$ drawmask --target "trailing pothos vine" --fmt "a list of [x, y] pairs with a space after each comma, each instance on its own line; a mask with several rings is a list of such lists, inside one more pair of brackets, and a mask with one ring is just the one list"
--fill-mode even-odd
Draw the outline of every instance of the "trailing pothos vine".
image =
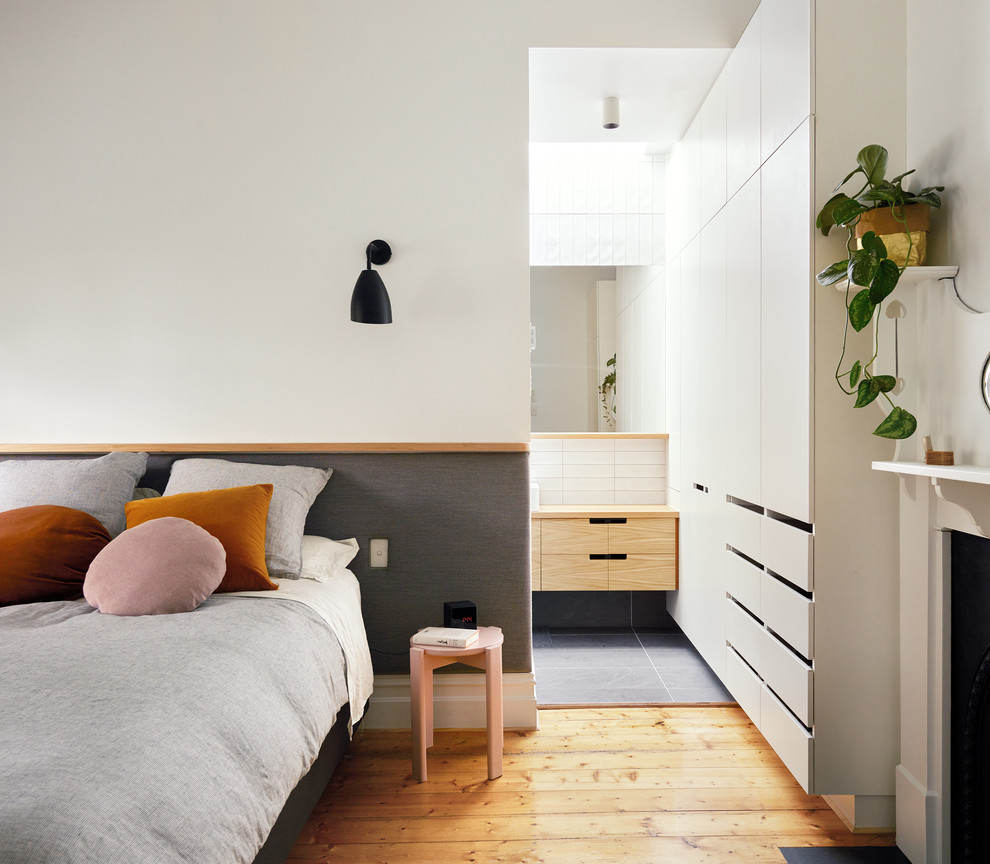
[[[894, 439], [909, 438], [917, 429], [917, 420], [910, 412], [894, 403], [891, 396], [897, 385], [897, 379], [891, 375], [876, 373], [873, 367], [878, 355], [880, 312], [881, 306], [894, 290], [911, 257], [913, 241], [903, 208], [912, 204], [924, 204], [938, 209], [941, 205], [939, 193], [944, 187], [926, 187], [916, 194], [903, 189], [903, 178], [913, 173], [913, 169], [890, 180], [885, 179], [888, 151], [880, 145], [868, 145], [857, 154], [857, 166], [835, 188], [834, 193], [818, 214], [816, 225], [826, 237], [833, 226], [841, 226], [847, 228], [846, 259], [835, 262], [817, 275], [817, 281], [825, 287], [847, 279], [845, 295], [846, 318], [843, 333], [842, 347], [834, 378], [844, 393], [855, 397], [855, 408], [865, 407], [882, 397], [889, 405], [889, 413], [873, 432], [877, 436]], [[855, 228], [865, 212], [882, 207], [890, 208], [890, 214], [908, 237], [907, 253], [903, 265], [888, 257], [888, 249], [879, 235], [872, 231], [865, 232], [860, 240], [861, 248], [856, 249]], [[849, 326], [859, 333], [875, 321], [872, 356], [865, 360], [855, 359], [850, 365], [847, 358]], [[865, 178], [862, 186], [853, 196], [837, 191], [860, 173]]]

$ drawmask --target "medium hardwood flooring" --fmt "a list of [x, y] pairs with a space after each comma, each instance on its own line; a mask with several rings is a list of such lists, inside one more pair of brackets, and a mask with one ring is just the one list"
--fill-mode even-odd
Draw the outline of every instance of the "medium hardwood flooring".
[[360, 729], [290, 855], [288, 864], [327, 862], [406, 864], [448, 864], [502, 862], [662, 864], [717, 864], [721, 862], [783, 862], [778, 846], [835, 845], [893, 845], [892, 835], [852, 835], [821, 797], [806, 796], [744, 713], [737, 707], [665, 707], [541, 709], [539, 732], [505, 732], [504, 776], [487, 781], [485, 731], [438, 731], [428, 755], [428, 782], [412, 781], [409, 731]]

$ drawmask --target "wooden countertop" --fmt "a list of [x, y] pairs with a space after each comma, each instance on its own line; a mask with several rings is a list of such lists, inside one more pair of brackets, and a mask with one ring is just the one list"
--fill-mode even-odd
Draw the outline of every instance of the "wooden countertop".
[[606, 517], [633, 518], [647, 516], [661, 518], [678, 518], [680, 512], [667, 505], [548, 505], [531, 512], [532, 519], [572, 517], [577, 518], [593, 518]]

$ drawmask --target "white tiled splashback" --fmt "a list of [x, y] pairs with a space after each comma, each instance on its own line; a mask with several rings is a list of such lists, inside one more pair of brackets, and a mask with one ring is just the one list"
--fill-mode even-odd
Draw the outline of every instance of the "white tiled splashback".
[[530, 479], [539, 485], [540, 506], [565, 505], [618, 505], [665, 504], [667, 483], [667, 439], [655, 437], [533, 437], [530, 444]]

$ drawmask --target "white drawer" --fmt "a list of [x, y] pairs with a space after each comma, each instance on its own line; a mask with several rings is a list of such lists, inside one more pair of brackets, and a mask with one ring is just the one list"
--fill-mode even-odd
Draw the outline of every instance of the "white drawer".
[[760, 730], [771, 746], [805, 791], [811, 794], [814, 781], [813, 772], [814, 748], [814, 740], [812, 736], [765, 687], [761, 687]]
[[753, 723], [760, 727], [761, 681], [732, 648], [726, 646], [726, 656], [725, 685]]
[[727, 549], [726, 584], [727, 592], [742, 605], [755, 615], [761, 618], [761, 582], [764, 575], [763, 571], [747, 560]]
[[732, 600], [727, 598], [726, 619], [726, 639], [745, 660], [755, 669], [759, 670], [760, 658], [765, 631], [761, 625], [757, 622]]
[[727, 541], [730, 546], [757, 561], [762, 561], [761, 554], [761, 534], [760, 523], [764, 520], [761, 514], [730, 502], [727, 506]]
[[813, 590], [813, 563], [812, 552], [813, 536], [807, 532], [772, 518], [763, 518], [762, 523], [761, 544], [762, 558], [758, 559], [768, 569], [801, 588], [808, 591]]
[[802, 594], [765, 572], [761, 572], [760, 616], [767, 627], [802, 655], [809, 660], [813, 658], [814, 638], [814, 604]]
[[766, 683], [802, 722], [807, 726], [811, 726], [813, 722], [813, 671], [771, 634], [765, 630], [761, 630], [762, 642], [758, 663], [752, 665]]

